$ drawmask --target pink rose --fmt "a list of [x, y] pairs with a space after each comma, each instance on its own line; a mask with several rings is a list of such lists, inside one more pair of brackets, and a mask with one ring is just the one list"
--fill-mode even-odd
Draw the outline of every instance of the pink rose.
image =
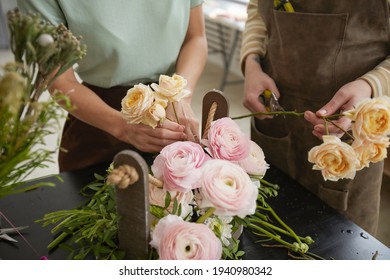
[[248, 174], [258, 176], [264, 177], [265, 174], [267, 169], [269, 169], [269, 165], [265, 160], [265, 156], [263, 151], [260, 146], [253, 141], [251, 141], [250, 148], [250, 152], [248, 156], [244, 159], [238, 162], [238, 163]]
[[231, 118], [225, 117], [212, 122], [210, 129], [208, 133], [208, 139], [203, 141], [210, 151], [213, 158], [218, 159], [225, 159], [231, 161], [239, 161], [245, 158], [249, 155], [250, 142], [250, 138], [240, 130], [239, 126], [234, 122]]
[[161, 260], [219, 260], [222, 255], [222, 245], [220, 240], [215, 235], [210, 228], [203, 224], [192, 223], [183, 221], [180, 217], [173, 215], [168, 215], [160, 220], [156, 226], [152, 234], [151, 246], [156, 249]]
[[243, 219], [247, 215], [254, 214], [256, 207], [256, 202], [258, 195], [258, 189], [251, 180], [248, 174], [238, 165], [224, 160], [212, 159], [205, 163], [200, 179], [199, 197], [198, 204], [199, 208], [207, 208], [212, 207], [216, 209], [214, 213], [217, 215], [228, 216], [238, 216]]
[[197, 187], [197, 183], [200, 176], [202, 164], [209, 159], [209, 157], [200, 145], [196, 143], [188, 141], [181, 142], [179, 141], [164, 147], [154, 161], [152, 166], [151, 166], [154, 176], [164, 182], [163, 186], [164, 190], [173, 191], [186, 192]]

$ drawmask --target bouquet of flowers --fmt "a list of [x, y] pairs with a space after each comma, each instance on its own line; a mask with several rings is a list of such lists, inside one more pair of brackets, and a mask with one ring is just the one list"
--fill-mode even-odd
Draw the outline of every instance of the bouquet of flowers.
[[[349, 141], [343, 141], [338, 137], [334, 135], [324, 135], [322, 144], [311, 149], [308, 154], [308, 158], [309, 162], [313, 163], [313, 169], [321, 171], [324, 180], [337, 181], [340, 179], [353, 179], [358, 171], [366, 167], [371, 163], [379, 162], [383, 160], [387, 157], [387, 149], [390, 145], [389, 134], [390, 136], [390, 97], [386, 96], [381, 96], [373, 98], [367, 98], [359, 102], [355, 108], [338, 114], [322, 117], [326, 128], [329, 122], [340, 129], [349, 137]], [[272, 112], [258, 112], [242, 116], [231, 118], [234, 119], [240, 119], [260, 115], [271, 115], [276, 116], [280, 115], [289, 116], [302, 117], [303, 113], [292, 111], [276, 111]], [[332, 120], [341, 117], [346, 117], [351, 119], [352, 123], [352, 134], [337, 126]]]
[[308, 158], [310, 162], [314, 164], [313, 169], [322, 171], [323, 180], [337, 181], [344, 178], [353, 179], [357, 171], [369, 166], [370, 163], [380, 162], [387, 157], [387, 149], [390, 144], [388, 135], [390, 134], [390, 98], [386, 96], [362, 100], [355, 108], [342, 113], [342, 115], [352, 119], [352, 135], [346, 132], [350, 136], [352, 143], [350, 144], [343, 142], [338, 137], [331, 135], [327, 135], [323, 137], [323, 144], [312, 148], [309, 152]]
[[44, 144], [44, 137], [60, 127], [57, 101], [66, 101], [65, 96], [59, 93], [49, 100], [42, 100], [41, 96], [50, 86], [57, 77], [85, 55], [85, 46], [80, 45], [79, 38], [74, 37], [71, 32], [62, 25], [56, 27], [45, 21], [37, 14], [23, 14], [16, 11], [9, 11], [8, 18], [10, 33], [10, 45], [16, 61], [4, 65], [4, 72], [0, 77], [0, 122], [2, 126], [0, 133], [0, 198], [11, 194], [25, 191], [40, 186], [36, 185], [22, 189], [18, 188], [28, 175], [37, 167], [45, 167], [50, 158], [56, 151], [49, 151], [43, 148], [37, 148], [37, 144]]
[[[239, 259], [246, 253], [239, 249], [239, 236], [245, 226], [265, 241], [273, 241], [303, 257], [314, 258], [308, 251], [309, 245], [314, 241], [309, 237], [300, 237], [282, 221], [268, 203], [268, 198], [277, 195], [278, 186], [267, 182], [263, 178], [269, 166], [265, 160], [263, 150], [245, 134], [231, 118], [227, 117], [213, 121], [209, 121], [200, 143], [187, 141], [177, 142], [167, 146], [156, 156], [150, 169], [149, 180], [149, 190], [150, 214], [155, 218], [151, 228], [150, 259]], [[44, 225], [58, 223], [53, 232], [60, 230], [64, 232], [48, 246], [52, 248], [62, 242], [65, 236], [71, 235], [72, 246], [62, 246], [71, 249], [71, 258], [83, 258], [93, 251], [96, 258], [110, 258], [115, 259], [125, 257], [118, 247], [116, 222], [120, 219], [115, 212], [115, 187], [126, 188], [139, 178], [131, 166], [124, 166], [109, 169], [106, 177], [99, 176], [99, 180], [88, 187], [96, 192], [84, 207], [46, 214], [43, 220]], [[165, 109], [170, 102], [178, 101], [184, 94], [186, 82], [180, 75], [160, 77], [159, 85], [151, 84], [154, 91], [148, 86], [140, 84], [130, 90], [122, 101], [122, 116], [130, 123], [143, 123], [154, 127], [165, 115]], [[159, 107], [157, 115], [155, 105]]]

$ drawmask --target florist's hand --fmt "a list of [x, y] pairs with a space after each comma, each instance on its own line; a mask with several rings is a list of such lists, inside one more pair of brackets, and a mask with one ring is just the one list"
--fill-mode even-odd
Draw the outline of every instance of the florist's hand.
[[306, 120], [313, 124], [313, 134], [321, 140], [323, 135], [330, 134], [336, 135], [338, 137], [342, 137], [345, 132], [351, 129], [351, 120], [345, 116], [332, 121], [337, 125], [327, 124], [328, 132], [327, 131], [322, 117], [331, 115], [348, 110], [353, 109], [356, 104], [361, 100], [366, 98], [370, 98], [372, 94], [372, 90], [369, 84], [365, 80], [359, 79], [346, 84], [339, 89], [331, 100], [324, 106], [316, 112], [306, 111], [304, 115]]
[[165, 120], [162, 124], [159, 124], [155, 129], [150, 126], [142, 124], [125, 124], [124, 130], [119, 139], [132, 145], [139, 150], [145, 152], [160, 152], [162, 148], [168, 145], [178, 141], [182, 141], [187, 139], [187, 135], [184, 131], [184, 126], [178, 124], [169, 120]]
[[[244, 97], [243, 104], [247, 109], [254, 113], [257, 112], [267, 112], [265, 107], [259, 100], [259, 96], [264, 90], [268, 89], [274, 92], [279, 99], [280, 94], [277, 88], [273, 79], [263, 72], [260, 65], [259, 56], [255, 54], [251, 54], [246, 57], [245, 72]], [[272, 116], [258, 115], [257, 118], [262, 119], [268, 118], [272, 118]]]
[[[199, 134], [200, 136], [199, 121], [195, 117], [195, 115], [191, 106], [191, 101], [188, 99], [183, 99], [178, 102], [175, 102], [174, 104], [180, 126], [181, 124], [184, 128], [184, 131], [187, 136], [185, 140], [194, 142], [199, 143], [200, 139]], [[177, 121], [175, 113], [172, 104], [169, 104], [166, 110], [166, 118], [174, 122]]]

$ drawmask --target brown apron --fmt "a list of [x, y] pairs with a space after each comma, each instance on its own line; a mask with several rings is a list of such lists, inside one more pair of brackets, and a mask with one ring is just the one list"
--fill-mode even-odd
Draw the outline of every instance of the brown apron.
[[[339, 88], [345, 84], [356, 79], [372, 69], [389, 55], [389, 24], [387, 0], [295, 0], [290, 1], [295, 9], [295, 14], [273, 10], [273, 0], [259, 0], [259, 10], [266, 22], [269, 39], [266, 55], [262, 61], [262, 67], [275, 81], [281, 94], [280, 104], [287, 110], [295, 110], [299, 112], [310, 110], [315, 112], [328, 102]], [[369, 165], [370, 167], [357, 172], [355, 179], [351, 180], [344, 179], [337, 182], [324, 181], [320, 172], [312, 170], [313, 165], [308, 162], [308, 151], [313, 147], [321, 144], [321, 141], [312, 135], [312, 126], [302, 118], [292, 117], [276, 117], [271, 120], [252, 119], [251, 136], [264, 150], [267, 161], [278, 167], [323, 200], [372, 234], [376, 233], [379, 213], [380, 191], [383, 168], [383, 162]]]
[[[60, 172], [75, 170], [100, 163], [113, 161], [114, 156], [119, 152], [125, 149], [130, 149], [136, 151], [150, 164], [152, 160], [153, 155], [148, 153], [141, 152], [132, 146], [124, 142], [120, 141], [111, 135], [99, 129], [89, 125], [81, 121], [69, 114], [64, 126], [61, 142], [61, 148], [59, 154], [59, 166]], [[118, 86], [110, 88], [102, 88], [83, 83], [93, 91], [104, 101], [110, 106], [117, 110], [121, 110], [121, 100], [126, 94], [129, 87], [124, 87]]]

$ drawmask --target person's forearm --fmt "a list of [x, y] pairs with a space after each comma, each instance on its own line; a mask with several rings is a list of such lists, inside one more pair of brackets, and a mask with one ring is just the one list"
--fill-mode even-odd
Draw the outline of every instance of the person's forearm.
[[207, 43], [205, 31], [205, 27], [202, 6], [202, 4], [191, 9], [189, 23], [185, 39], [179, 54], [176, 65], [176, 73], [184, 77], [188, 82], [188, 88], [192, 93], [203, 71], [207, 61]]
[[188, 83], [188, 89], [193, 91], [203, 71], [207, 61], [207, 42], [205, 37], [199, 36], [190, 39], [184, 44], [179, 56], [176, 67], [177, 73], [187, 79]]
[[70, 100], [71, 104], [71, 108], [70, 110], [66, 108], [73, 116], [90, 125], [100, 129], [116, 137], [118, 137], [121, 124], [124, 123], [124, 119], [121, 117], [120, 112], [110, 107], [92, 91], [84, 85], [80, 84], [77, 80], [73, 78], [71, 73], [65, 73], [58, 78], [57, 78], [50, 90], [52, 92], [56, 89], [65, 94]]
[[248, 4], [247, 11], [248, 17], [246, 21], [245, 28], [242, 35], [242, 42], [240, 56], [240, 62], [242, 73], [245, 74], [245, 65], [247, 56], [251, 54], [257, 54], [261, 56], [264, 56], [266, 52], [266, 42], [268, 34], [266, 28], [265, 23], [258, 10], [258, 0], [251, 0]]

